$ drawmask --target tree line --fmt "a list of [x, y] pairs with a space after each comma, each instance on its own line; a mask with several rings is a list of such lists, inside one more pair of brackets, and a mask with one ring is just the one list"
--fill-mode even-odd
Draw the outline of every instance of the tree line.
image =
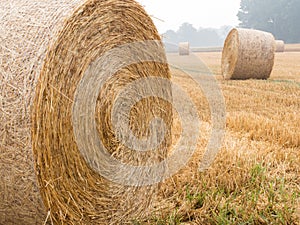
[[237, 15], [240, 21], [241, 21], [239, 25], [240, 27], [257, 29], [269, 32], [271, 32], [275, 37], [277, 39], [283, 40], [288, 43], [300, 43], [300, 0], [241, 0], [240, 10]]
[[[240, 22], [239, 27], [262, 30], [272, 33], [277, 40], [283, 40], [287, 43], [300, 43], [300, 0], [241, 0], [240, 9], [237, 15]], [[183, 23], [177, 31], [169, 30], [163, 34], [164, 40], [167, 43], [172, 43], [176, 44], [187, 41], [190, 42], [190, 45], [196, 47], [203, 47], [222, 46], [227, 35], [232, 27], [230, 26], [224, 26], [218, 29], [208, 28], [201, 28], [197, 29], [191, 24], [187, 23]]]
[[163, 38], [165, 42], [170, 43], [178, 44], [180, 42], [184, 42], [188, 41], [189, 42], [191, 46], [198, 47], [209, 47], [222, 46], [225, 39], [228, 33], [232, 28], [231, 26], [222, 26], [222, 27], [218, 29], [210, 28], [202, 28], [196, 29], [192, 24], [188, 23], [183, 23], [179, 28], [177, 31], [169, 30], [163, 34]]

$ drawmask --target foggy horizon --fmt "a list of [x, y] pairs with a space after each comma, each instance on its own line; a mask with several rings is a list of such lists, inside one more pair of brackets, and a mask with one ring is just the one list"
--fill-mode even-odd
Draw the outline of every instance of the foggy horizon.
[[239, 22], [237, 15], [240, 7], [240, 0], [225, 1], [219, 0], [201, 1], [189, 0], [176, 2], [168, 0], [163, 1], [155, 0], [138, 0], [139, 3], [144, 6], [147, 12], [152, 18], [159, 32], [160, 33], [164, 33], [169, 30], [177, 31], [183, 23], [188, 23], [193, 25], [196, 29], [203, 28], [211, 28], [218, 29], [224, 26], [231, 26], [235, 27], [238, 26]]

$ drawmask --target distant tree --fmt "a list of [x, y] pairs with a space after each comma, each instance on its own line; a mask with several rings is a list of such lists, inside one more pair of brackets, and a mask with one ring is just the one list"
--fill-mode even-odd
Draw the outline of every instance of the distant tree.
[[288, 14], [287, 12], [286, 18], [287, 24], [289, 24], [287, 33], [290, 35], [287, 35], [287, 41], [290, 42], [295, 43], [300, 42], [300, 0], [290, 0], [287, 9]]
[[197, 45], [198, 42], [197, 37], [197, 29], [192, 26], [194, 25], [187, 23], [183, 23], [178, 30], [177, 33], [179, 40], [179, 42], [189, 41], [190, 43], [190, 45]]
[[169, 31], [166, 31], [163, 35], [164, 40], [167, 42], [173, 43], [176, 44], [180, 41], [179, 40], [178, 36], [176, 32], [172, 30], [167, 30]]
[[215, 29], [207, 28], [205, 29], [200, 29], [199, 28], [197, 37], [198, 36], [197, 40], [198, 40], [197, 46], [201, 47], [214, 46], [218, 46], [222, 45], [222, 41], [220, 37]]
[[241, 0], [240, 9], [237, 15], [241, 22], [240, 27], [248, 28], [252, 28], [267, 31], [273, 33], [276, 38], [285, 40], [287, 42], [300, 42], [299, 29], [300, 14], [299, 16], [300, 9], [300, 0]]
[[[177, 44], [180, 42], [189, 42], [192, 47], [202, 47], [217, 46], [221, 46], [223, 41], [219, 34], [221, 32], [220, 30], [209, 28], [201, 28], [197, 30], [192, 24], [187, 23], [183, 23], [176, 32], [172, 30], [168, 30], [167, 32], [163, 34], [164, 42], [169, 44], [166, 46], [168, 50], [172, 49], [173, 50], [174, 49], [174, 45], [170, 44], [171, 43]], [[225, 31], [223, 30], [222, 30], [223, 33]]]
[[179, 39], [177, 34], [176, 32], [172, 30], [170, 30], [166, 31], [163, 35], [162, 34], [163, 38], [165, 45], [166, 50], [169, 51], [174, 52], [178, 50], [177, 44], [179, 43]]

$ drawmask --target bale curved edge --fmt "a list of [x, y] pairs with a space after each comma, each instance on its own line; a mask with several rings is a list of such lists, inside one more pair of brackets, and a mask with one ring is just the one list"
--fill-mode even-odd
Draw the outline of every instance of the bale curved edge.
[[[0, 5], [2, 19], [0, 27], [7, 31], [0, 34], [1, 43], [0, 48], [1, 110], [5, 113], [0, 117], [1, 129], [0, 171], [3, 175], [0, 179], [0, 195], [3, 200], [0, 204], [0, 224], [40, 224], [47, 220], [55, 224], [117, 224], [129, 222], [136, 218], [144, 217], [151, 213], [150, 209], [152, 196], [159, 190], [157, 185], [142, 187], [129, 187], [109, 181], [93, 170], [78, 149], [73, 133], [72, 110], [76, 88], [88, 67], [104, 53], [120, 45], [149, 40], [160, 40], [160, 37], [152, 21], [141, 6], [133, 0], [63, 0], [35, 1], [3, 0]], [[168, 128], [164, 141], [154, 152], [137, 153], [118, 141], [111, 122], [111, 113], [113, 105], [121, 90], [133, 81], [146, 77], [155, 76], [170, 79], [168, 64], [153, 62], [141, 62], [121, 69], [109, 79], [98, 95], [95, 119], [99, 135], [111, 156], [125, 163], [139, 166], [161, 161], [166, 154], [170, 145], [170, 130], [172, 119], [172, 112], [170, 104], [156, 97], [144, 99], [136, 104], [130, 112], [130, 126], [137, 137], [147, 138], [149, 121], [155, 117], [162, 118]], [[164, 90], [171, 95], [170, 89]]]
[[222, 54], [222, 74], [225, 79], [267, 79], [269, 78], [273, 68], [275, 55], [275, 40], [273, 35], [269, 33], [261, 31], [249, 29], [233, 28], [226, 38]]

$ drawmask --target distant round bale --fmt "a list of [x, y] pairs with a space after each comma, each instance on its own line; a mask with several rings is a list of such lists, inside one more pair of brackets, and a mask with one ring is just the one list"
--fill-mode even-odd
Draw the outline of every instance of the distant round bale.
[[280, 40], [276, 40], [275, 43], [276, 41], [276, 52], [284, 52], [285, 50], [285, 45], [284, 41]]
[[190, 46], [189, 42], [182, 42], [180, 43], [179, 44], [179, 55], [189, 55], [190, 51]]
[[227, 37], [224, 46], [222, 54], [222, 74], [225, 79], [237, 79], [241, 80], [250, 79], [268, 79], [272, 71], [274, 63], [276, 45], [275, 44], [275, 40], [272, 34], [256, 30], [244, 29], [240, 29], [233, 28]]

